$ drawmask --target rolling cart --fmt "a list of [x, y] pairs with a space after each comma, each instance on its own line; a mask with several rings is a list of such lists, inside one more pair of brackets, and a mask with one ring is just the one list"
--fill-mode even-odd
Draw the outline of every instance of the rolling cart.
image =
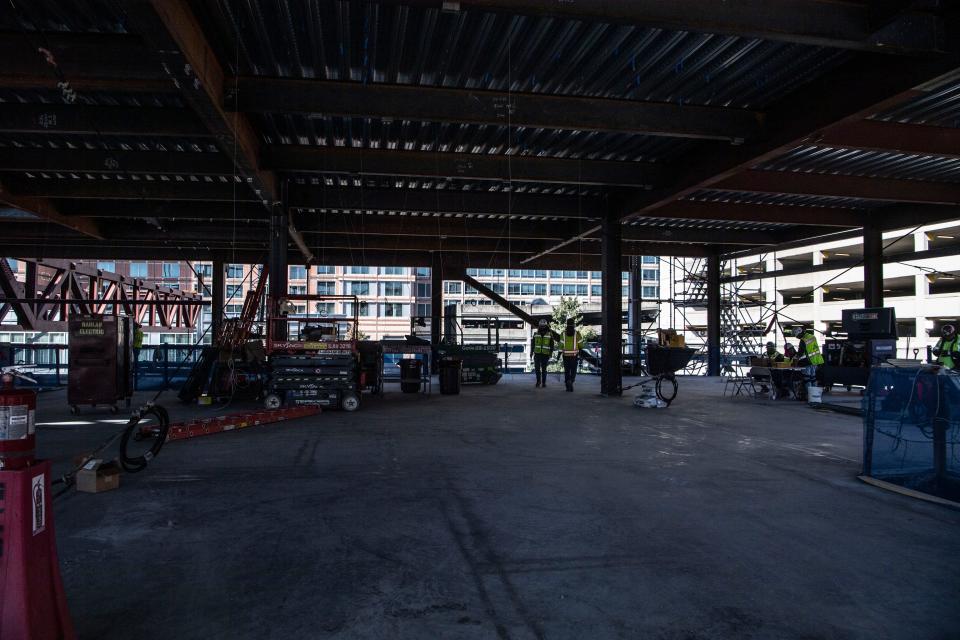
[[675, 399], [678, 392], [678, 382], [676, 376], [676, 372], [685, 368], [696, 352], [694, 348], [682, 347], [664, 347], [649, 343], [646, 347], [646, 357], [641, 370], [646, 377], [631, 385], [622, 388], [622, 392], [654, 381], [657, 397], [668, 405]]

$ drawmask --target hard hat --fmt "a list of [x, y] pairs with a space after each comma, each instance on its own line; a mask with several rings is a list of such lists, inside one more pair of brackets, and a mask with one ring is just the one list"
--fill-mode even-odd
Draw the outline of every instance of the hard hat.
[[803, 328], [800, 326], [798, 326], [793, 329], [793, 335], [798, 338], [802, 336], [804, 332]]
[[943, 337], [948, 337], [953, 336], [956, 332], [956, 328], [951, 324], [946, 324], [941, 328], [941, 333]]
[[538, 323], [538, 327], [544, 328], [548, 326], [548, 322], [544, 319], [540, 319]]
[[766, 345], [767, 348], [775, 348], [775, 343], [771, 341], [772, 342], [767, 342]]

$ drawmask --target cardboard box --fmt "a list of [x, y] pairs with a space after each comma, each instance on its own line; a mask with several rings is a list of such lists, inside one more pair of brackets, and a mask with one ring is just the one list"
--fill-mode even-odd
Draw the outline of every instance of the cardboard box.
[[680, 335], [675, 335], [670, 338], [669, 346], [675, 348], [684, 348], [686, 345], [684, 336]]
[[76, 486], [78, 491], [92, 493], [98, 493], [119, 488], [120, 474], [120, 469], [115, 462], [105, 462], [100, 459], [92, 459], [76, 474]]

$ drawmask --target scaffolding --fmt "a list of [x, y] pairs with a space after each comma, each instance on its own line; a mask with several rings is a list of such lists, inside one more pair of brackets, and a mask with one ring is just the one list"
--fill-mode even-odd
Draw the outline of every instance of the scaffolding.
[[[720, 330], [721, 366], [734, 367], [747, 364], [749, 356], [763, 353], [769, 332], [775, 331], [777, 314], [775, 288], [764, 287], [764, 279], [728, 282], [722, 280], [720, 291]], [[705, 357], [707, 337], [706, 323], [697, 322], [691, 316], [690, 311], [706, 311], [708, 302], [707, 281], [707, 258], [670, 257], [661, 259], [662, 267], [668, 271], [665, 279], [670, 288], [667, 296], [659, 298], [658, 303], [668, 305], [668, 313], [661, 312], [661, 327], [667, 319], [670, 326], [683, 335], [687, 345], [698, 349], [698, 357], [693, 359], [683, 373], [690, 375], [701, 375], [705, 373]], [[751, 271], [765, 272], [768, 255], [762, 254], [756, 259], [744, 264], [736, 258], [720, 261], [720, 273], [729, 276], [742, 275]]]

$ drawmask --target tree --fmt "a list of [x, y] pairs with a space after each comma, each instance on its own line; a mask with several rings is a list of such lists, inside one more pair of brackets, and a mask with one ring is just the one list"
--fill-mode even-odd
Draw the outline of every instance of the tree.
[[565, 329], [567, 319], [572, 317], [578, 330], [582, 327], [581, 302], [575, 297], [569, 297], [561, 296], [559, 304], [554, 307], [551, 322], [551, 328], [558, 333], [562, 334]]

